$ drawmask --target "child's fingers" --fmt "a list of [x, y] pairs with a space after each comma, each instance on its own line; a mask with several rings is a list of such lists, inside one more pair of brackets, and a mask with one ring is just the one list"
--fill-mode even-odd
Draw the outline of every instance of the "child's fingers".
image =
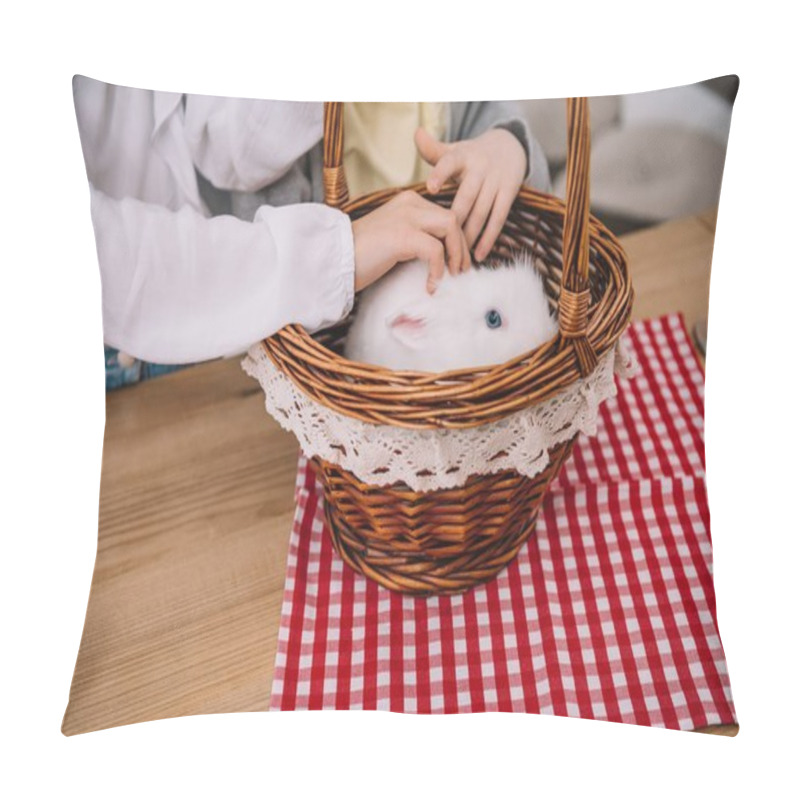
[[426, 289], [429, 293], [433, 294], [444, 275], [445, 269], [445, 251], [441, 242], [433, 236], [420, 233], [419, 238], [415, 240], [414, 248], [416, 252], [416, 257], [428, 263], [429, 270]]
[[465, 239], [461, 228], [457, 224], [454, 226], [449, 226], [444, 238], [447, 257], [447, 264], [449, 272], [453, 275], [457, 275], [463, 268], [465, 259], [469, 257], [468, 248], [465, 247]]
[[455, 214], [459, 224], [463, 226], [473, 207], [480, 191], [482, 180], [480, 176], [468, 175], [459, 186], [452, 204], [452, 210]]
[[447, 180], [456, 176], [460, 173], [463, 167], [463, 158], [459, 151], [455, 149], [451, 149], [444, 153], [438, 161], [427, 179], [427, 188], [432, 194], [436, 194], [441, 188]]
[[435, 165], [448, 149], [447, 145], [435, 139], [428, 131], [419, 126], [415, 132], [414, 138], [416, 146], [420, 154], [428, 164]]
[[[466, 222], [464, 226], [464, 232], [469, 246], [473, 247], [475, 243], [478, 239], [491, 212], [497, 192], [495, 187], [488, 183], [484, 183]], [[480, 260], [476, 251], [476, 258]]]
[[415, 223], [419, 228], [443, 241], [446, 249], [448, 266], [452, 274], [457, 274], [463, 267], [465, 251], [468, 257], [468, 249], [464, 251], [464, 237], [459, 223], [452, 210], [441, 207], [430, 201], [420, 198], [419, 215]]
[[458, 249], [458, 260], [448, 258], [447, 266], [451, 275], [455, 276], [469, 269], [471, 265], [471, 257], [467, 243], [463, 232], [459, 227], [458, 232], [458, 239], [457, 243]]
[[476, 257], [480, 262], [487, 257], [501, 231], [513, 203], [515, 192], [501, 191], [496, 198], [490, 216], [480, 240], [475, 250]]

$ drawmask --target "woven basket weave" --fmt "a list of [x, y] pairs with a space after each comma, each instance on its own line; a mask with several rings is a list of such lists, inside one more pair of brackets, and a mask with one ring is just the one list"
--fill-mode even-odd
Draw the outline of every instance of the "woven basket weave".
[[[490, 258], [509, 258], [522, 249], [529, 252], [542, 276], [553, 309], [558, 310], [559, 336], [534, 351], [499, 366], [437, 374], [394, 371], [348, 361], [340, 355], [349, 320], [313, 338], [301, 326], [289, 325], [262, 343], [269, 358], [305, 395], [337, 412], [366, 422], [417, 429], [466, 428], [490, 424], [561, 392], [596, 368], [598, 358], [613, 348], [629, 322], [633, 297], [625, 255], [616, 237], [589, 213], [589, 123], [586, 97], [567, 100], [568, 155], [566, 204], [555, 197], [522, 187]], [[492, 578], [514, 558], [532, 531], [547, 488], [572, 450], [574, 439], [550, 450], [548, 467], [533, 479], [511, 471], [469, 477], [461, 487], [417, 493], [401, 482], [390, 486], [368, 485], [349, 472], [317, 457], [313, 460], [324, 491], [326, 517], [335, 549], [350, 566], [389, 589], [418, 595], [456, 593]], [[382, 205], [403, 189], [383, 190], [349, 201], [343, 166], [342, 103], [325, 104], [324, 179], [326, 202], [356, 219]], [[430, 197], [423, 183], [409, 188], [448, 208], [458, 187], [451, 186]]]

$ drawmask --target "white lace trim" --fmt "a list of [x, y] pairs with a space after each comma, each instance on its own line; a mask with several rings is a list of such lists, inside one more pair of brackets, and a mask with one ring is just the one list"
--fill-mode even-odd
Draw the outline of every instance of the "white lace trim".
[[318, 456], [351, 472], [366, 483], [386, 486], [401, 480], [417, 492], [461, 486], [471, 475], [513, 470], [532, 478], [548, 465], [547, 450], [579, 433], [595, 435], [599, 405], [616, 394], [615, 374], [629, 378], [637, 369], [631, 355], [621, 340], [614, 349], [601, 358], [594, 372], [548, 400], [510, 415], [501, 421], [465, 430], [412, 430], [368, 423], [339, 414], [308, 397], [274, 366], [260, 345], [252, 346], [242, 363], [243, 371], [260, 382], [266, 396], [265, 407], [284, 429], [295, 434], [305, 457]]

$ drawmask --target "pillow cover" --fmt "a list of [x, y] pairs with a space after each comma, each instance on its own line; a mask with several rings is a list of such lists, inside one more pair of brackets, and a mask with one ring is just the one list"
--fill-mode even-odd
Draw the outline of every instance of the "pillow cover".
[[[351, 195], [421, 180], [453, 183], [454, 204], [476, 261], [489, 249], [492, 227], [520, 186], [565, 198], [566, 127], [563, 101], [345, 105], [341, 172], [326, 171], [324, 104], [186, 95], [120, 87], [76, 75], [73, 88], [102, 281], [107, 397], [98, 550], [85, 626], [63, 725], [66, 735], [151, 719], [199, 713], [310, 708], [377, 708], [420, 713], [516, 710], [688, 729], [738, 729], [716, 620], [703, 453], [703, 372], [691, 331], [707, 317], [710, 256], [736, 77], [637, 96], [592, 98], [591, 212], [622, 239], [636, 296], [626, 343], [640, 370], [594, 411], [594, 429], [582, 431], [544, 501], [533, 533], [498, 575], [461, 593], [418, 597], [390, 590], [347, 564], [331, 541], [320, 480], [294, 438], [264, 412], [265, 393], [240, 367], [259, 377], [260, 342], [291, 323], [325, 339], [350, 312], [364, 283], [363, 252], [407, 219], [388, 219], [385, 205], [360, 217], [360, 228], [326, 200], [352, 174]], [[421, 242], [447, 239], [432, 201], [419, 207]], [[375, 256], [392, 263], [419, 253]]]

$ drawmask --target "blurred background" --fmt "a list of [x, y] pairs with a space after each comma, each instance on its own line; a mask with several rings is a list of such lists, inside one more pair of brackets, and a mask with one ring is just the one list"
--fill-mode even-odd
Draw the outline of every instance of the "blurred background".
[[[589, 100], [592, 135], [591, 166], [591, 211], [612, 230], [619, 235], [673, 219], [698, 213], [718, 205], [732, 107], [739, 85], [738, 76], [730, 75], [690, 85], [637, 94], [594, 97]], [[563, 198], [565, 186], [566, 128], [564, 101], [560, 99], [522, 101], [532, 132], [543, 148], [548, 160], [554, 193]]]

